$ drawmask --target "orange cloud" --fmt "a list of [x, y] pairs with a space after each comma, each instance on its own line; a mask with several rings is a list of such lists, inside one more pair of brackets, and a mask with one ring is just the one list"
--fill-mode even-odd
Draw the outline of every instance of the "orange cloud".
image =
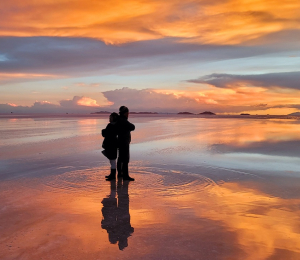
[[0, 104], [0, 113], [12, 113], [10, 112], [19, 113], [64, 113], [68, 112], [75, 113], [87, 113], [96, 112], [100, 107], [104, 108], [111, 105], [115, 104], [106, 99], [103, 94], [99, 93], [101, 94], [97, 94], [97, 99], [93, 99], [88, 97], [82, 96], [75, 96], [71, 99], [59, 100], [58, 104], [52, 103], [48, 101], [35, 101], [33, 105], [28, 106], [24, 106], [18, 105], [12, 103]]
[[8, 103], [6, 104], [13, 107], [17, 107], [17, 105], [13, 103]]
[[[42, 104], [53, 104], [51, 102], [47, 101], [42, 101], [38, 103]], [[37, 101], [36, 100], [36, 102], [37, 102]]]
[[[108, 100], [102, 95], [96, 100], [88, 97], [80, 96], [82, 97], [76, 96], [74, 96], [72, 100], [61, 100], [60, 103], [61, 107], [75, 108], [79, 106], [86, 107], [103, 107], [112, 105], [113, 103]], [[101, 104], [100, 106], [98, 103], [99, 101]]]
[[147, 1], [135, 0], [124, 1], [120, 0], [94, 1], [87, 2], [80, 0], [54, 2], [45, 0], [41, 2], [30, 0], [25, 1], [13, 0], [1, 4], [2, 14], [0, 36], [44, 36], [87, 37], [96, 38], [112, 44], [169, 37], [182, 37], [188, 41], [218, 44], [236, 44], [261, 37], [266, 34], [291, 29], [299, 29], [298, 13], [300, 2], [296, 0], [290, 0], [283, 2], [279, 0], [267, 0], [263, 1], [253, 0], [238, 1], [240, 0], [218, 1], [188, 0], [184, 1], [163, 1], [151, 0]]
[[169, 112], [178, 112], [187, 111], [197, 113], [207, 110], [220, 114], [224, 113], [237, 114], [248, 111], [252, 114], [268, 114], [284, 115], [295, 112], [300, 108], [300, 90], [295, 89], [288, 91], [281, 89], [270, 89], [259, 87], [247, 87], [219, 88], [208, 85], [203, 88], [201, 87], [186, 88], [183, 90], [170, 89], [166, 90], [158, 89], [143, 89], [141, 90], [126, 88], [103, 92], [106, 99], [117, 104], [132, 104], [131, 111], [144, 111]]
[[[188, 98], [196, 101], [200, 105], [204, 103], [206, 104], [210, 104], [212, 110], [216, 109], [225, 111], [231, 113], [235, 113], [248, 112], [252, 114], [269, 114], [284, 115], [298, 111], [296, 108], [289, 108], [288, 105], [300, 104], [300, 90], [294, 90], [286, 92], [282, 91], [279, 93], [277, 92], [281, 90], [269, 90], [265, 88], [257, 87], [256, 88], [243, 86], [241, 87], [234, 87], [231, 89], [225, 89], [208, 86], [205, 88], [196, 88], [186, 89], [185, 91], [175, 90], [153, 90], [154, 92], [166, 94], [176, 94], [177, 98]], [[282, 105], [283, 103], [287, 108], [270, 108]], [[235, 112], [233, 108], [237, 107]], [[195, 109], [194, 105], [191, 109]], [[263, 106], [259, 104], [264, 104]]]
[[77, 104], [83, 106], [87, 106], [96, 107], [100, 106], [97, 104], [97, 101], [90, 98], [84, 97], [83, 97], [77, 101]]
[[62, 76], [57, 75], [47, 74], [43, 74], [25, 73], [0, 73], [0, 82], [1, 80], [18, 79], [26, 79], [43, 78], [57, 78]]

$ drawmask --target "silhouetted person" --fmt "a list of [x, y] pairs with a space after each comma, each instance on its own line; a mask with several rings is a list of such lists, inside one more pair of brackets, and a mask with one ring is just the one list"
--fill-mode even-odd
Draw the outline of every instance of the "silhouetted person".
[[116, 183], [113, 179], [111, 182], [111, 190], [110, 195], [102, 200], [103, 207], [102, 210], [103, 218], [101, 222], [101, 225], [103, 229], [107, 230], [109, 238], [110, 243], [115, 244], [118, 242], [119, 249], [122, 250], [128, 246], [128, 237], [134, 232], [134, 228], [130, 225], [129, 203], [128, 186], [129, 181], [124, 181], [122, 185], [122, 179], [118, 179], [117, 190], [118, 199], [115, 198], [116, 194]]
[[129, 177], [128, 166], [130, 158], [130, 149], [131, 135], [131, 131], [135, 131], [135, 126], [131, 123], [128, 121], [129, 113], [129, 109], [125, 106], [121, 106], [119, 109], [119, 118], [117, 123], [118, 139], [118, 149], [119, 151], [117, 165], [118, 174], [118, 178], [123, 178], [123, 180], [135, 181], [134, 180], [134, 178]]
[[109, 122], [110, 122], [106, 127], [105, 129], [102, 129], [102, 135], [104, 139], [102, 146], [105, 150], [101, 151], [110, 161], [111, 166], [111, 170], [110, 175], [106, 176], [107, 180], [110, 180], [115, 179], [116, 175], [116, 169], [117, 149], [118, 142], [117, 135], [117, 125], [118, 117], [119, 117], [117, 113], [112, 113], [109, 118]]

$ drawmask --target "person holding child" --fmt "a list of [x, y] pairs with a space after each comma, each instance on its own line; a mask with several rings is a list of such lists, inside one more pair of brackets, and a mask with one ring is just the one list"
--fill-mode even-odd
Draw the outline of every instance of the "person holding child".
[[[106, 140], [107, 136], [114, 136], [108, 140], [102, 143], [105, 143], [103, 147], [104, 149], [103, 154], [110, 160], [111, 166], [111, 171], [110, 175], [106, 176], [106, 180], [112, 180], [116, 179], [115, 161], [117, 150], [116, 146], [114, 141], [110, 141], [115, 139], [117, 135], [118, 159], [117, 164], [118, 178], [123, 178], [123, 180], [134, 181], [134, 178], [129, 177], [128, 166], [130, 158], [130, 153], [131, 131], [135, 131], [135, 125], [128, 121], [129, 113], [129, 109], [125, 106], [121, 106], [119, 109], [119, 115], [116, 119], [116, 124], [115, 121], [109, 121], [111, 122], [104, 131], [104, 135], [102, 129], [102, 134]], [[112, 156], [108, 157], [108, 153], [110, 150]], [[115, 112], [111, 114], [116, 114]], [[109, 126], [111, 124], [114, 126]]]

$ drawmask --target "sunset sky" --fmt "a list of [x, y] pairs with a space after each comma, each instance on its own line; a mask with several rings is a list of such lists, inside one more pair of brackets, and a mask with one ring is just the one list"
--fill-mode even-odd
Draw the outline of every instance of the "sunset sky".
[[234, 114], [244, 113], [259, 114], [288, 114], [300, 111], [300, 0], [163, 0], [108, 0], [104, 1], [62, 0], [3, 0], [0, 7], [0, 113], [89, 113], [103, 110], [112, 111], [125, 104], [132, 111], [174, 112], [187, 111], [197, 113], [207, 110], [217, 113]]

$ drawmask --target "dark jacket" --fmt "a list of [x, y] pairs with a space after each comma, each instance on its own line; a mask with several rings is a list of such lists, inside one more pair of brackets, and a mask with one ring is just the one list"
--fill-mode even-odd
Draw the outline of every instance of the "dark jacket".
[[118, 121], [117, 122], [117, 129], [118, 139], [119, 145], [125, 144], [129, 145], [129, 144], [131, 141], [131, 134], [130, 132], [135, 130], [135, 125], [129, 122], [125, 116], [120, 116]]
[[104, 138], [102, 146], [105, 150], [105, 153], [108, 159], [113, 160], [117, 158], [117, 147], [118, 143], [117, 134], [117, 127], [116, 123], [109, 123], [105, 129], [102, 129], [102, 135]]

